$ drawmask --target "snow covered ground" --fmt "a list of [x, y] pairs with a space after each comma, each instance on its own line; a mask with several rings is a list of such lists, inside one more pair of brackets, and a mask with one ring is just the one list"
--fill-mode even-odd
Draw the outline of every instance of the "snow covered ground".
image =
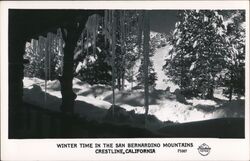
[[[226, 98], [222, 95], [222, 89], [215, 89], [215, 95], [216, 99], [212, 100], [207, 100], [195, 98], [187, 100], [187, 103], [184, 104], [177, 101], [174, 92], [178, 87], [166, 77], [162, 68], [165, 63], [165, 59], [171, 46], [168, 45], [157, 49], [155, 55], [151, 58], [158, 78], [155, 89], [150, 91], [149, 98], [149, 114], [154, 115], [161, 121], [169, 121], [181, 123], [219, 118], [234, 117], [244, 117], [244, 98], [239, 100], [233, 100], [232, 102], [228, 102]], [[103, 85], [94, 85], [92, 86], [86, 83], [82, 82], [78, 79], [74, 77], [73, 84], [73, 89], [77, 96], [75, 106], [75, 112], [84, 117], [90, 120], [101, 120], [105, 115], [107, 110], [111, 107], [112, 97], [111, 87]], [[29, 78], [25, 77], [23, 81], [24, 83], [24, 95], [23, 97], [24, 101], [53, 110], [58, 111], [61, 103], [60, 82], [57, 80], [47, 82], [47, 88], [45, 93], [45, 81], [37, 78]], [[129, 111], [135, 110], [134, 111], [139, 114], [143, 114], [145, 111], [143, 107], [144, 103], [144, 94], [142, 90], [132, 90], [129, 88], [124, 91], [120, 91], [116, 90], [116, 104]], [[164, 91], [168, 86], [171, 91]]]
[[[149, 107], [149, 114], [155, 115], [160, 121], [169, 121], [181, 123], [188, 122], [205, 120], [218, 118], [233, 117], [244, 117], [244, 100], [235, 100], [231, 102], [228, 102], [224, 100], [217, 101], [211, 100], [206, 100], [194, 98], [194, 99], [187, 100], [188, 104], [184, 104], [177, 101], [175, 94], [170, 92], [166, 93], [164, 90], [155, 90], [150, 92]], [[90, 120], [100, 120], [105, 116], [106, 112], [111, 106], [111, 95], [112, 95], [110, 87], [100, 85], [90, 86], [89, 84], [83, 83], [79, 80], [75, 78], [73, 82], [73, 87], [78, 96], [77, 95], [75, 106], [75, 112], [84, 117]], [[32, 104], [53, 110], [58, 111], [61, 103], [60, 83], [57, 80], [48, 82], [46, 94], [45, 96], [44, 81], [37, 78], [26, 78], [24, 80], [24, 95], [23, 100]], [[143, 107], [144, 102], [143, 98], [144, 98], [143, 92], [139, 90], [131, 91], [116, 91], [116, 104], [129, 111], [133, 110], [139, 114], [143, 114], [145, 111]]]

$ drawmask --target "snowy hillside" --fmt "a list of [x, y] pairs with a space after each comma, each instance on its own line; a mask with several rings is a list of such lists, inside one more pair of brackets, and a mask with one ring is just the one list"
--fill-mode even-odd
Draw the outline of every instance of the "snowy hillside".
[[155, 70], [157, 74], [156, 87], [154, 88], [159, 89], [165, 90], [168, 87], [170, 87], [170, 91], [173, 92], [174, 92], [174, 90], [178, 88], [178, 86], [174, 84], [168, 79], [167, 78], [163, 70], [163, 67], [165, 64], [166, 63], [165, 60], [168, 56], [169, 49], [172, 48], [168, 45], [164, 47], [158, 49], [152, 58], [153, 63], [154, 67]]

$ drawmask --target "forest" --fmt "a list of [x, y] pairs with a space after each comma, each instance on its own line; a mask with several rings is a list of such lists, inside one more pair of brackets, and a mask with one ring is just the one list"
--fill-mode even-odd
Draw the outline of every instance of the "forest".
[[152, 23], [157, 23], [150, 18], [158, 11], [144, 10], [105, 10], [100, 14], [90, 14], [84, 22], [79, 18], [73, 19], [68, 28], [63, 26], [56, 27], [54, 31], [39, 35], [26, 41], [23, 57], [24, 62], [23, 79], [23, 105], [26, 110], [22, 117], [26, 122], [24, 129], [18, 137], [27, 138], [94, 137], [199, 137], [239, 138], [244, 137], [245, 91], [245, 10], [176, 10], [172, 15], [174, 23], [165, 23], [173, 27], [167, 32], [154, 31]]

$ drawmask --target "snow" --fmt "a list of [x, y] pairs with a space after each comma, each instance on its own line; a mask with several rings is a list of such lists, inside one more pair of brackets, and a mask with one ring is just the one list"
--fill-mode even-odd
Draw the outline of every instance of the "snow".
[[97, 48], [97, 49], [100, 54], [102, 50], [98, 47]]
[[50, 110], [59, 111], [59, 108], [61, 103], [61, 99], [58, 99], [57, 94], [55, 94], [59, 92], [53, 91], [53, 92], [51, 91], [45, 94], [44, 89], [42, 89], [39, 85], [35, 84], [31, 85], [33, 86], [29, 86], [29, 88], [24, 88], [23, 93], [23, 100], [26, 102], [28, 102], [34, 105], [41, 106], [45, 108], [49, 108]]
[[[232, 102], [228, 102], [228, 99], [222, 94], [223, 88], [217, 88], [214, 92], [215, 99], [213, 100], [193, 98], [187, 100], [187, 103], [181, 103], [176, 100], [176, 94], [173, 92], [179, 87], [170, 80], [165, 74], [162, 68], [165, 63], [165, 59], [169, 57], [169, 51], [171, 48], [170, 44], [156, 49], [156, 53], [151, 57], [158, 79], [154, 90], [151, 89], [149, 93], [149, 114], [154, 115], [161, 121], [169, 121], [181, 123], [188, 122], [205, 120], [226, 117], [244, 117], [244, 98], [239, 99], [237, 100], [234, 96]], [[74, 109], [81, 117], [85, 117], [86, 119], [100, 121], [105, 115], [107, 110], [111, 107], [112, 99], [112, 91], [110, 86], [100, 84], [92, 85], [75, 78], [73, 80], [73, 90], [77, 95]], [[45, 81], [37, 78], [29, 78], [25, 77], [23, 81], [24, 85], [24, 90], [23, 101], [45, 108], [56, 111], [60, 110], [61, 101], [60, 82], [57, 80], [47, 81], [47, 92], [45, 95]], [[116, 96], [116, 104], [129, 111], [133, 110], [136, 114], [143, 114], [145, 111], [144, 106], [144, 94], [142, 90], [135, 90], [131, 91], [130, 82], [126, 81], [125, 82], [126, 87], [124, 91], [115, 90]], [[135, 73], [139, 70], [140, 61], [135, 63], [134, 71]], [[191, 65], [195, 68], [195, 62]], [[165, 89], [169, 87], [169, 92]], [[137, 85], [135, 81], [134, 86]]]
[[[171, 121], [181, 123], [205, 120], [226, 117], [244, 117], [243, 105], [239, 105], [241, 101], [235, 101], [233, 105], [224, 105], [216, 102], [212, 100], [197, 99], [193, 99], [187, 100], [188, 105], [177, 102], [174, 98], [173, 100], [166, 98], [162, 97], [156, 101], [150, 101], [156, 103], [150, 103], [149, 108], [149, 114], [154, 115], [161, 121]], [[118, 100], [117, 104], [124, 108], [128, 111], [134, 110], [135, 113], [142, 114], [146, 112], [143, 106], [143, 96], [139, 98], [141, 105], [130, 100], [126, 96], [122, 95], [123, 96], [116, 95]], [[138, 98], [138, 94], [136, 90], [129, 98]]]
[[218, 104], [214, 101], [212, 100], [200, 99], [194, 98], [186, 101], [190, 102], [188, 103], [192, 103], [193, 106], [202, 105], [204, 105], [207, 106], [205, 105], [210, 106], [208, 105], [212, 106], [216, 106]]
[[219, 36], [223, 35], [224, 29], [221, 27], [219, 27], [217, 31], [217, 34], [221, 35]]
[[96, 60], [97, 59], [93, 56], [91, 54], [88, 58], [90, 63], [94, 63]]
[[208, 21], [208, 17], [204, 15], [204, 22], [207, 22]]
[[159, 32], [151, 31], [150, 32], [150, 38], [155, 37], [158, 33]]
[[162, 70], [163, 64], [164, 66], [166, 62], [165, 59], [170, 56], [169, 55], [168, 53], [170, 49], [170, 46], [168, 45], [162, 48], [158, 49], [154, 55], [151, 59], [153, 62], [153, 66], [154, 68], [157, 73], [157, 78], [158, 78], [155, 83], [156, 83], [155, 89], [167, 89], [165, 88], [170, 87], [170, 90], [173, 91], [178, 87], [172, 83], [168, 83], [169, 81], [167, 80], [169, 80], [166, 76], [163, 69]]
[[216, 16], [223, 21], [223, 19], [224, 19], [222, 15], [220, 15], [217, 11], [213, 12], [215, 13], [215, 17]]
[[176, 34], [178, 30], [176, 29], [178, 28], [174, 29], [173, 34], [174, 36]]
[[215, 30], [217, 26], [217, 25], [214, 21], [212, 24], [212, 25], [214, 28]]
[[28, 88], [29, 89], [33, 88], [33, 84], [39, 84], [43, 82], [44, 82], [44, 81], [38, 78], [32, 78], [24, 77], [23, 82], [23, 84], [24, 88]]
[[[56, 87], [60, 89], [60, 85], [58, 80], [52, 81], [48, 81], [47, 88], [48, 90], [45, 98], [44, 82], [43, 80], [36, 78], [29, 78], [25, 77], [23, 83], [24, 81], [24, 93], [23, 100], [37, 106], [49, 109], [54, 111], [58, 111], [60, 110], [61, 100], [61, 94], [60, 90], [55, 90], [55, 86]], [[87, 91], [91, 89], [90, 85], [85, 83], [83, 84], [79, 79], [75, 78], [74, 77], [73, 83], [73, 87], [75, 92], [78, 91], [75, 106], [75, 112], [80, 114], [80, 116], [85, 117], [90, 120], [98, 120], [98, 118], [103, 117], [105, 114], [104, 109], [109, 109], [111, 105], [109, 102], [103, 101], [99, 99], [94, 98], [94, 96], [81, 96], [80, 94]]]
[[193, 62], [191, 65], [189, 70], [191, 71], [195, 68], [196, 64], [196, 62]]
[[176, 43], [176, 45], [180, 45], [179, 44], [181, 40], [181, 38], [179, 38]]
[[[156, 90], [150, 91], [149, 110], [149, 114], [154, 115], [161, 121], [171, 121], [180, 123], [227, 117], [244, 117], [244, 100], [233, 100], [230, 104], [225, 98], [219, 102], [212, 100], [200, 99], [194, 98], [187, 100], [188, 104], [184, 104], [177, 101], [174, 93], [158, 89]], [[111, 99], [112, 93], [110, 87], [99, 85], [90, 86], [89, 84], [81, 82], [80, 80], [75, 78], [73, 81], [73, 89], [77, 94], [75, 106], [75, 112], [89, 120], [99, 120], [105, 116], [106, 112], [111, 106]], [[59, 81], [48, 81], [48, 90], [45, 99], [44, 85], [44, 81], [37, 78], [28, 78], [24, 77], [24, 93], [23, 100], [29, 103], [56, 111], [59, 111], [61, 100], [60, 86]], [[144, 102], [143, 100], [144, 96], [142, 91], [138, 90], [131, 91], [116, 91], [116, 103], [128, 111], [134, 110], [137, 114], [142, 114], [146, 111], [143, 106]], [[222, 99], [221, 90], [215, 91], [215, 96], [220, 96]]]
[[77, 73], [82, 69], [83, 65], [83, 63], [81, 62], [79, 62], [76, 68], [76, 73]]
[[176, 28], [181, 24], [179, 20], [177, 23], [176, 21], [175, 28]]
[[223, 24], [225, 27], [227, 31], [227, 27], [228, 25], [233, 23], [233, 19], [231, 18], [226, 19], [228, 20], [223, 21], [222, 25]]
[[[155, 114], [160, 120], [165, 121], [172, 120], [170, 121], [182, 123], [187, 122], [197, 121], [200, 120], [209, 119], [212, 117], [209, 115], [205, 115], [201, 112], [196, 109], [192, 109], [191, 107], [188, 107], [183, 104], [174, 102], [167, 102], [167, 103], [163, 105], [163, 107], [158, 110]], [[168, 107], [169, 108], [164, 108], [164, 107]]]
[[193, 47], [194, 49], [197, 45], [197, 40], [196, 40], [193, 45]]
[[241, 25], [241, 28], [245, 29], [246, 27], [246, 22], [242, 22], [244, 23], [241, 23], [240, 27]]

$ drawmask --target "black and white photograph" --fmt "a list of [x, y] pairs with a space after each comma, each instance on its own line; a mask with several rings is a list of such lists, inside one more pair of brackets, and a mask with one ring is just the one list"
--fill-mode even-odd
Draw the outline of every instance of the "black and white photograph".
[[170, 137], [201, 137], [230, 138], [244, 138], [245, 84], [245, 10], [239, 10], [21, 10], [9, 9], [9, 122], [9, 138], [103, 138]]
[[[146, 150], [121, 150], [121, 154], [130, 153], [158, 153], [153, 149], [147, 149], [154, 146], [158, 147], [158, 143], [136, 143], [136, 139], [188, 139], [172, 143], [159, 143], [159, 147], [187, 147], [183, 149], [176, 149], [177, 153], [189, 153], [188, 147], [193, 147], [199, 156], [203, 157], [215, 153], [213, 144], [203, 141], [198, 144], [192, 143], [192, 139], [243, 140], [249, 137], [248, 125], [249, 121], [246, 91], [248, 85], [246, 81], [247, 74], [248, 36], [248, 10], [240, 8], [225, 9], [215, 8], [202, 9], [198, 8], [182, 9], [129, 9], [110, 8], [104, 9], [54, 8], [9, 8], [7, 13], [8, 31], [6, 62], [8, 84], [5, 88], [7, 89], [7, 122], [7, 140], [15, 141], [70, 139], [74, 140], [81, 139], [96, 139], [100, 141], [104, 139], [123, 139], [128, 141], [133, 140], [131, 147], [141, 148], [146, 146]], [[102, 150], [96, 150], [92, 153], [119, 153], [119, 149], [110, 151], [104, 148], [115, 148], [110, 144], [105, 144]], [[66, 143], [57, 146], [75, 148], [79, 146], [92, 148], [90, 144], [70, 145]], [[118, 148], [125, 147], [125, 144], [114, 144]]]

